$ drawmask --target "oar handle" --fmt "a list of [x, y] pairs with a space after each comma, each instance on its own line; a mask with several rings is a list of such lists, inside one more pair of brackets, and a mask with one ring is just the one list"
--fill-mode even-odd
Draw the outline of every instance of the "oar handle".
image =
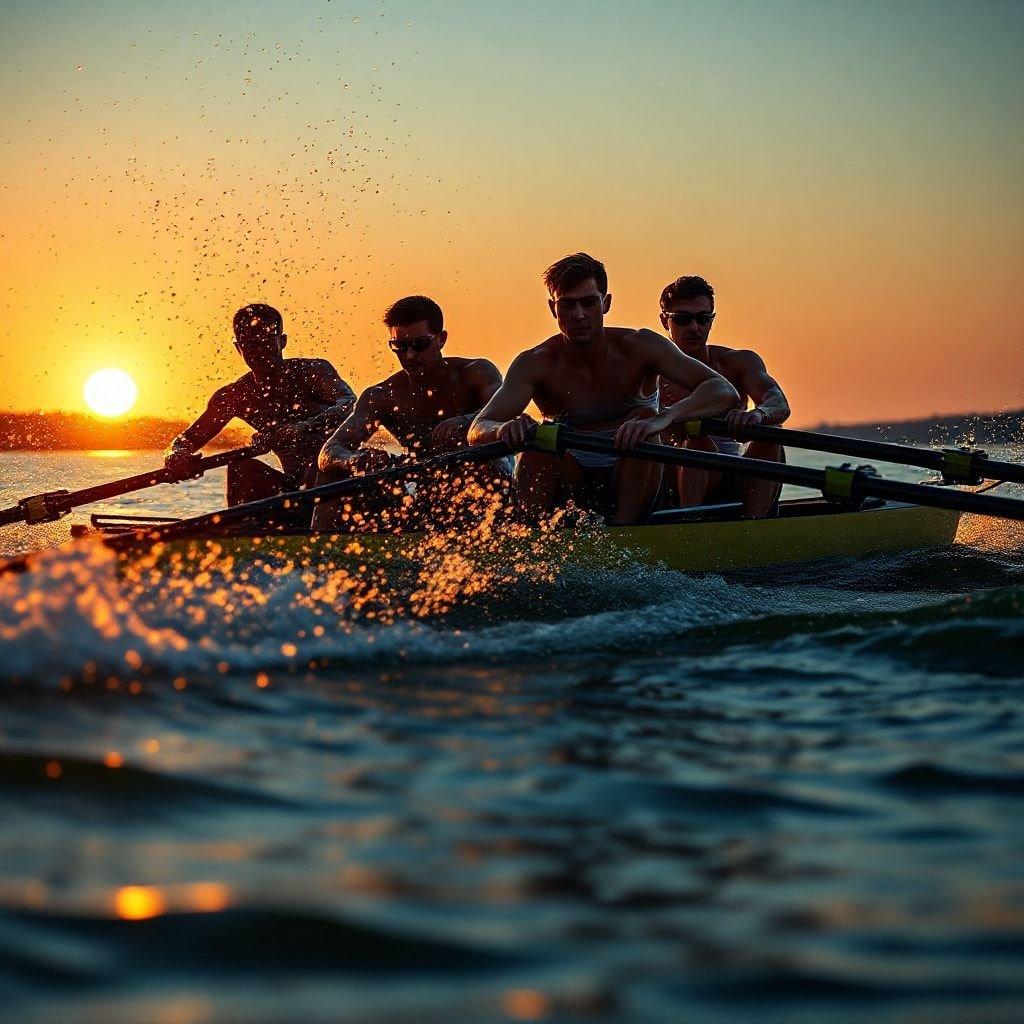
[[962, 447], [954, 447], [937, 450], [810, 431], [757, 424], [737, 428], [719, 417], [686, 422], [687, 433], [732, 436], [744, 441], [765, 441], [790, 447], [883, 461], [895, 464], [916, 466], [938, 472], [947, 483], [979, 484], [984, 478], [1024, 483], [1024, 464], [991, 459], [984, 450]]

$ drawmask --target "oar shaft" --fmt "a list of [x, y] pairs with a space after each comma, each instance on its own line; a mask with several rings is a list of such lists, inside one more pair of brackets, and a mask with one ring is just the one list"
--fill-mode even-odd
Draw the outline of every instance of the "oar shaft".
[[[182, 482], [181, 476], [162, 468], [153, 471], [69, 492], [58, 491], [28, 497], [9, 509], [0, 510], [0, 526], [23, 522], [29, 523], [51, 521], [58, 518], [74, 508], [160, 484]], [[192, 476], [201, 476], [208, 471], [222, 467], [237, 460], [265, 454], [268, 449], [258, 446], [249, 446], [199, 458], [196, 462]]]
[[875, 477], [865, 474], [856, 474], [864, 479], [854, 482], [854, 491], [868, 496], [926, 505], [932, 507], [1024, 521], [1024, 501], [993, 495], [980, 495], [946, 486], [912, 484]]
[[21, 522], [25, 522], [25, 511], [19, 506], [15, 506], [7, 509], [0, 510], [0, 527], [10, 525]]
[[[720, 454], [645, 442], [628, 451], [616, 449], [610, 440], [558, 427], [557, 445], [558, 451], [573, 450], [594, 452], [763, 479], [821, 490], [828, 497], [835, 497], [835, 470], [820, 470], [755, 459]], [[937, 486], [906, 483], [885, 479], [861, 470], [842, 470], [837, 473], [848, 485], [848, 498], [877, 497], [934, 507], [1024, 521], [1024, 501], [971, 493]]]
[[[896, 464], [916, 466], [949, 475], [951, 456], [969, 459], [978, 477], [1024, 483], [1024, 465], [992, 459], [980, 451], [939, 451], [892, 443], [840, 436], [814, 431], [798, 430], [765, 425], [750, 425], [737, 429], [736, 435], [740, 441], [765, 441], [789, 447], [878, 460]], [[723, 419], [700, 420], [702, 433], [727, 436], [733, 434], [733, 428]]]
[[823, 475], [821, 471], [772, 461], [743, 458], [741, 470], [738, 457], [692, 449], [645, 442], [640, 443], [628, 451], [616, 449], [610, 440], [560, 428], [558, 436], [560, 450], [570, 449], [580, 451], [606, 454], [716, 472], [738, 473], [787, 484], [818, 489]]
[[[107, 499], [160, 484], [182, 482], [182, 478], [162, 468], [152, 472], [86, 488], [69, 494], [65, 502], [69, 508]], [[267, 449], [254, 446], [248, 446], [201, 458], [196, 464], [194, 475], [200, 476], [211, 470], [223, 467], [234, 461], [258, 456], [266, 453]]]
[[[267, 517], [281, 511], [297, 507], [313, 507], [323, 501], [332, 500], [354, 494], [373, 484], [390, 480], [405, 479], [428, 470], [439, 470], [463, 462], [484, 462], [509, 455], [512, 450], [501, 441], [485, 445], [464, 448], [416, 463], [401, 465], [361, 477], [354, 477], [232, 506], [224, 509], [145, 530], [142, 535], [148, 540], [164, 541], [193, 536], [208, 530], [223, 530], [225, 526], [239, 525], [252, 518]], [[138, 534], [124, 534], [107, 540], [117, 546], [133, 544]]]

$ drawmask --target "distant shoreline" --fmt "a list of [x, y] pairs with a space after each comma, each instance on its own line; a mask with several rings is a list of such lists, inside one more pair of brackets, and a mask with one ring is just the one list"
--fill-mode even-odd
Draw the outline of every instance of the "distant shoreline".
[[[148, 417], [108, 422], [84, 414], [40, 412], [34, 413], [0, 412], [0, 451], [58, 451], [163, 450], [188, 425], [187, 421]], [[1007, 444], [1024, 441], [1024, 409], [1005, 412], [950, 415], [891, 422], [866, 422], [851, 424], [822, 423], [807, 429], [834, 434], [925, 445], [956, 445]], [[220, 434], [207, 449], [227, 449], [248, 444], [252, 432], [240, 427], [231, 427]]]
[[[85, 451], [108, 450], [162, 450], [189, 425], [188, 421], [165, 419], [157, 417], [141, 417], [123, 420], [107, 421], [83, 414], [51, 412], [0, 412], [0, 451]], [[222, 432], [209, 448], [231, 448], [246, 445], [252, 431], [233, 427]]]

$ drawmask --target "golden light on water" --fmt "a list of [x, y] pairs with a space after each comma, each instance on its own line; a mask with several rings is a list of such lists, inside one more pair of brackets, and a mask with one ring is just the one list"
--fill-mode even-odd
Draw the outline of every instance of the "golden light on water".
[[166, 911], [166, 901], [162, 893], [157, 888], [142, 886], [125, 886], [118, 890], [115, 899], [115, 907], [117, 916], [125, 920], [141, 920], [158, 916]]
[[123, 920], [142, 920], [162, 915], [171, 911], [195, 913], [216, 913], [228, 907], [231, 901], [231, 893], [226, 885], [216, 882], [197, 882], [162, 887], [150, 886], [124, 886], [117, 890], [114, 899], [114, 908], [117, 916]]
[[189, 909], [195, 912], [214, 913], [222, 910], [228, 907], [230, 903], [230, 890], [223, 884], [210, 882], [212, 883], [196, 883], [190, 886], [187, 893]]
[[517, 1021], [541, 1021], [552, 1011], [552, 1004], [549, 996], [539, 990], [523, 989], [509, 989], [502, 996], [502, 1007], [507, 1016]]
[[94, 372], [87, 380], [84, 386], [83, 393], [87, 406], [95, 413], [105, 417], [115, 417], [123, 415], [133, 407], [138, 395], [138, 389], [131, 376], [119, 368], [106, 368]]

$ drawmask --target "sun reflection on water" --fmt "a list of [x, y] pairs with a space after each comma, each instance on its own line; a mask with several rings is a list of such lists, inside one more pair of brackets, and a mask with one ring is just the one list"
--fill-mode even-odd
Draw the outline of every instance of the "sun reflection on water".
[[120, 887], [114, 895], [114, 913], [123, 920], [142, 920], [160, 916], [170, 912], [215, 913], [227, 908], [231, 902], [231, 893], [228, 886], [215, 882], [199, 882], [197, 883], [177, 884], [165, 887], [134, 885]]
[[162, 915], [167, 909], [166, 901], [160, 890], [153, 887], [141, 886], [125, 886], [118, 890], [115, 896], [115, 911], [118, 917], [124, 920], [142, 920]]

